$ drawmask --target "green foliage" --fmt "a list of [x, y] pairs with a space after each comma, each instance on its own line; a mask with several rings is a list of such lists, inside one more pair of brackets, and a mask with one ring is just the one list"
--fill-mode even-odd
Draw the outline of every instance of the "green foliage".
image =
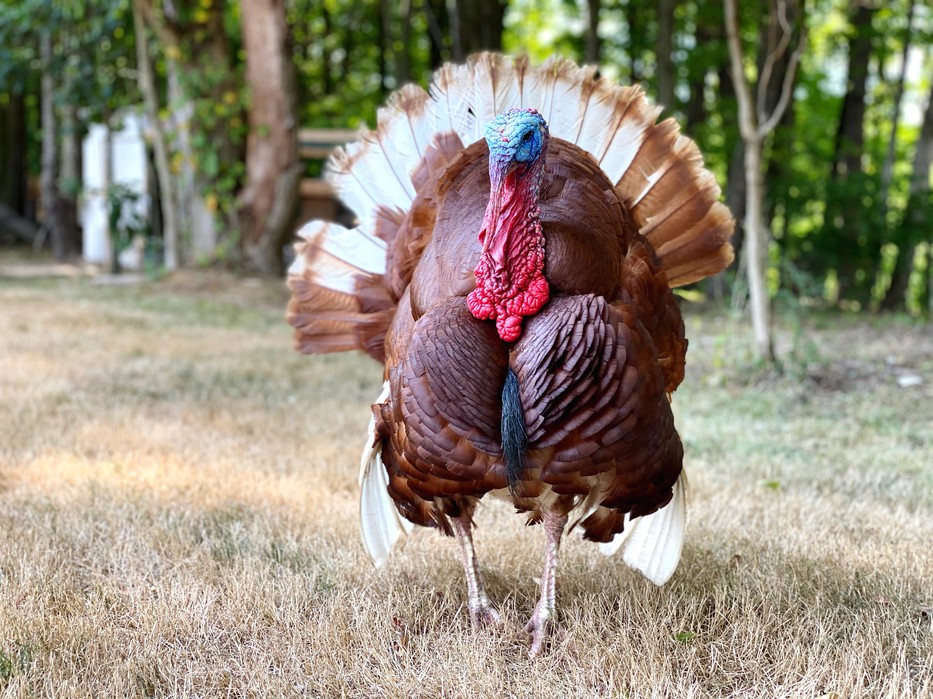
[[[186, 119], [197, 179], [196, 185], [211, 209], [229, 217], [236, 207], [236, 196], [245, 175], [245, 145], [248, 128], [246, 113], [249, 101], [244, 74], [245, 56], [241, 49], [239, 2], [231, 0], [198, 0], [194, 2], [166, 4], [156, 3], [155, 21], [160, 25], [159, 40], [151, 45], [158, 75], [163, 82], [167, 105], [166, 116], [173, 114], [176, 120]], [[170, 103], [171, 91], [166, 87], [173, 67], [182, 94], [174, 96], [185, 103]], [[176, 161], [173, 168], [179, 172], [181, 163]]]
[[140, 194], [133, 188], [116, 182], [108, 188], [106, 196], [109, 226], [114, 247], [117, 253], [129, 247], [135, 235], [147, 235], [150, 231], [148, 218], [140, 213], [136, 205], [140, 198]]
[[553, 53], [561, 54], [578, 60], [582, 60], [587, 18], [584, 6], [565, 0], [513, 0], [505, 17], [503, 40], [504, 50], [513, 53], [527, 53], [534, 62], [540, 63]]
[[[767, 193], [766, 214], [772, 233], [770, 291], [777, 298], [786, 292], [819, 304], [845, 303], [878, 309], [890, 289], [908, 290], [905, 301], [914, 313], [928, 307], [928, 222], [933, 212], [928, 185], [911, 197], [912, 161], [919, 134], [918, 114], [929, 94], [933, 63], [933, 14], [925, 3], [916, 0], [910, 37], [907, 33], [908, 0], [877, 4], [868, 32], [871, 42], [860, 171], [832, 177], [837, 137], [847, 78], [849, 41], [855, 34], [849, 0], [807, 0], [803, 9], [809, 39], [796, 82], [792, 107], [765, 145]], [[300, 125], [343, 128], [375, 123], [376, 111], [391, 90], [405, 79], [427, 85], [434, 62], [450, 53], [450, 3], [434, 0], [388, 3], [371, 0], [286, 0], [299, 86]], [[10, 91], [27, 91], [33, 170], [37, 166], [37, 84], [42, 71], [49, 70], [60, 80], [60, 99], [80, 106], [81, 120], [100, 120], [139, 100], [133, 73], [135, 47], [129, 0], [0, 0], [0, 112]], [[149, 38], [165, 118], [174, 115], [180, 105], [168, 103], [169, 64], [174, 64], [190, 110], [190, 137], [201, 191], [217, 212], [231, 212], [243, 180], [248, 108], [238, 0], [189, 0], [171, 3], [152, 0], [153, 21], [161, 26]], [[675, 4], [674, 30], [675, 103], [667, 107], [699, 145], [707, 165], [725, 188], [740, 144], [720, 0], [684, 0]], [[657, 95], [658, 4], [649, 0], [604, 0], [600, 7], [601, 74], [623, 82], [639, 81], [651, 97]], [[506, 51], [527, 53], [537, 63], [556, 52], [582, 61], [587, 41], [587, 4], [577, 0], [510, 0], [502, 38]], [[748, 56], [747, 71], [754, 76], [760, 71], [767, 3], [741, 2], [739, 31]], [[914, 47], [897, 131], [890, 188], [882, 181], [903, 50], [907, 40]], [[54, 65], [42, 66], [37, 54], [37, 36], [50, 32], [54, 39]], [[311, 163], [307, 174], [319, 175], [320, 163]]]
[[[195, 129], [190, 136], [195, 155], [195, 166], [206, 184], [206, 193], [215, 200], [217, 209], [225, 213], [231, 213], [235, 207], [236, 194], [246, 173], [243, 155], [248, 128], [245, 115], [248, 104], [248, 97], [245, 88], [231, 84], [231, 72], [235, 76], [242, 76], [242, 65], [231, 71], [214, 66], [206, 66], [200, 71], [188, 73], [184, 81], [189, 94], [193, 96], [193, 122]], [[235, 156], [224, 158], [227, 154]]]
[[[51, 72], [57, 83], [56, 100], [81, 106], [80, 117], [85, 123], [102, 120], [120, 108], [139, 100], [131, 70], [135, 46], [129, 0], [72, 0], [60, 3], [47, 0], [3, 0], [0, 4], [0, 90], [21, 90], [32, 75]], [[53, 57], [51, 65], [43, 66], [38, 57], [37, 40], [42, 33], [51, 35], [53, 42]]]

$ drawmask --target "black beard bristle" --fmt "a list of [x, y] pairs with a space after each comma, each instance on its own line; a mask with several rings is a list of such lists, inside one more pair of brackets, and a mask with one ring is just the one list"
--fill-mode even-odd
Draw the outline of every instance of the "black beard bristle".
[[513, 370], [509, 368], [502, 391], [502, 405], [501, 428], [503, 453], [505, 458], [507, 479], [510, 491], [514, 494], [525, 468], [525, 461], [527, 446], [524, 415], [520, 400], [518, 379]]

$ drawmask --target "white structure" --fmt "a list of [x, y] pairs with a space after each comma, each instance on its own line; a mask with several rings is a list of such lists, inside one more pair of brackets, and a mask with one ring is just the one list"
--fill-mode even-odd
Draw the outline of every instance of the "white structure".
[[[147, 159], [142, 130], [144, 126], [142, 117], [128, 111], [122, 118], [122, 130], [110, 132], [110, 143], [109, 154], [107, 147], [107, 126], [93, 124], [83, 142], [83, 181], [84, 189], [79, 217], [83, 232], [83, 258], [88, 262], [98, 264], [109, 264], [108, 220], [106, 194], [107, 186], [106, 158], [110, 159], [110, 185], [123, 185], [140, 195], [135, 204], [135, 214], [144, 218], [148, 216], [150, 195], [147, 190]], [[134, 264], [128, 259], [124, 261], [121, 256], [122, 266], [139, 268], [141, 260], [137, 259]]]

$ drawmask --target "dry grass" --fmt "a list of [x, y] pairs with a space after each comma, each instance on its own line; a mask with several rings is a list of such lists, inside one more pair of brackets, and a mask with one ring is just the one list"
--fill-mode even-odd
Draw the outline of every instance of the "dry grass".
[[[210, 275], [169, 280], [136, 288], [99, 288], [82, 279], [0, 282], [0, 694], [4, 697], [336, 697], [651, 697], [761, 696], [933, 697], [933, 341], [928, 330], [892, 321], [810, 320], [804, 349], [814, 366], [793, 365], [792, 379], [764, 380], [741, 368], [744, 330], [710, 316], [691, 319], [690, 376], [675, 401], [687, 448], [692, 490], [688, 539], [681, 568], [666, 587], [658, 589], [571, 536], [558, 574], [564, 638], [543, 658], [531, 661], [521, 624], [533, 609], [543, 536], [497, 502], [482, 508], [476, 544], [492, 595], [504, 610], [505, 627], [473, 632], [463, 606], [466, 591], [452, 541], [419, 530], [381, 571], [373, 571], [359, 543], [355, 474], [370, 402], [379, 391], [380, 369], [362, 356], [302, 357], [292, 354], [281, 289]], [[899, 388], [895, 377], [909, 368], [926, 380], [919, 387]]]

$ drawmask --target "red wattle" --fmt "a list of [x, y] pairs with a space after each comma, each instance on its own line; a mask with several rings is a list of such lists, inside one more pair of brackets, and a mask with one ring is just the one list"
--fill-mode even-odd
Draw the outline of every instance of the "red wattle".
[[479, 238], [483, 248], [475, 270], [476, 286], [466, 299], [471, 312], [479, 320], [495, 320], [498, 334], [505, 342], [515, 342], [522, 334], [522, 318], [536, 314], [549, 299], [549, 287], [544, 275], [544, 238], [539, 219], [538, 188], [543, 170], [543, 160], [529, 168], [517, 167], [504, 172], [491, 160], [490, 170], [491, 192]]
[[496, 264], [491, 255], [484, 252], [476, 269], [476, 287], [469, 295], [467, 301], [472, 314], [480, 320], [496, 320], [497, 331], [503, 341], [514, 342], [520, 337], [522, 330], [522, 318], [538, 312], [549, 299], [549, 287], [543, 273], [544, 253], [540, 246], [536, 245], [518, 260], [510, 256], [507, 272], [509, 278], [505, 279], [495, 274]]

